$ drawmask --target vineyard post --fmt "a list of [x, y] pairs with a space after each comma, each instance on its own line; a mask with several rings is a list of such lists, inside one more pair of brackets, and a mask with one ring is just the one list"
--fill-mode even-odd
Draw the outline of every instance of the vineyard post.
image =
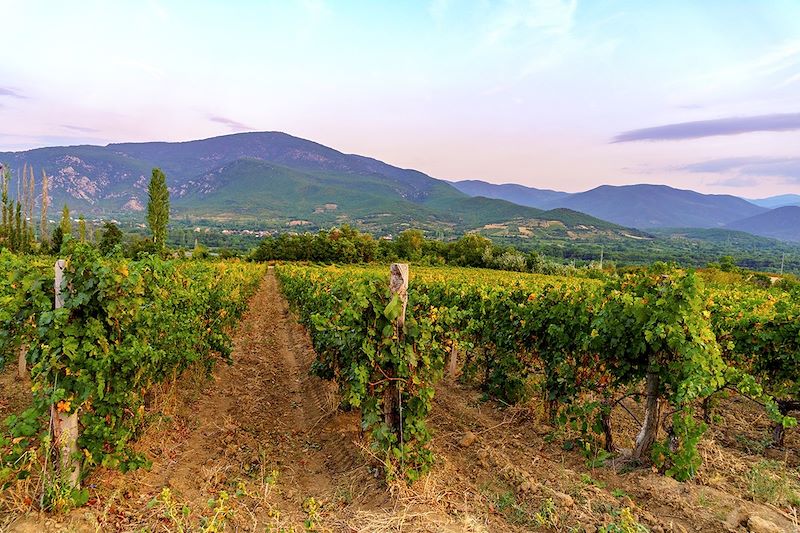
[[[73, 458], [77, 452], [78, 426], [78, 419], [77, 408], [73, 408], [71, 413], [60, 412], [55, 406], [51, 406], [51, 412], [53, 420], [54, 440], [59, 449], [62, 477], [74, 488], [79, 488], [80, 464]], [[64, 276], [65, 262], [62, 258], [55, 263], [55, 281], [54, 285], [55, 293], [54, 303], [56, 309], [63, 308], [64, 301], [61, 291]]]
[[27, 346], [21, 344], [19, 348], [18, 359], [18, 376], [21, 380], [25, 380], [27, 377], [27, 363], [26, 359], [27, 355]]
[[453, 340], [451, 345], [448, 363], [448, 377], [453, 379], [456, 377], [457, 369], [457, 361], [458, 355], [457, 346], [455, 340]]
[[[398, 298], [401, 304], [401, 310], [394, 324], [395, 331], [398, 341], [402, 341], [408, 297], [409, 264], [393, 263], [390, 268], [390, 291], [394, 297]], [[392, 371], [392, 375], [388, 376], [390, 379], [384, 392], [384, 415], [386, 424], [398, 435], [402, 432], [402, 422], [400, 414], [401, 402], [399, 395], [399, 389], [396, 381], [395, 371]]]

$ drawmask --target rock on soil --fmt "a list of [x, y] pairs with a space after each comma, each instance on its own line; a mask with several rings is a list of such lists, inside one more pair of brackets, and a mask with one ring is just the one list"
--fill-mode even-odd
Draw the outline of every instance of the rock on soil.
[[782, 529], [772, 522], [755, 515], [752, 515], [748, 517], [747, 523], [748, 531], [752, 533], [782, 533]]
[[477, 436], [473, 432], [469, 431], [464, 434], [464, 435], [458, 444], [462, 447], [468, 447], [477, 441]]

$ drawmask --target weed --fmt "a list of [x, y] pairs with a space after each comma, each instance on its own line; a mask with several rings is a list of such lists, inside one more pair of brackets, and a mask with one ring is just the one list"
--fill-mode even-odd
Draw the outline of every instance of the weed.
[[749, 454], [762, 455], [772, 442], [771, 437], [765, 437], [761, 439], [753, 439], [744, 435], [738, 434], [734, 437], [737, 443], [744, 447]]
[[498, 496], [496, 507], [498, 511], [502, 512], [508, 519], [512, 523], [519, 525], [528, 525], [531, 521], [531, 515], [527, 508], [518, 502], [513, 491], [508, 491]]
[[339, 486], [336, 490], [335, 495], [335, 499], [345, 505], [349, 505], [353, 502], [354, 498], [353, 492], [350, 487]]
[[755, 501], [766, 502], [772, 504], [788, 503], [796, 506], [800, 501], [800, 497], [797, 492], [797, 488], [792, 484], [786, 473], [785, 466], [775, 461], [763, 460], [753, 466], [746, 475], [749, 493]]
[[172, 524], [175, 531], [182, 533], [191, 530], [189, 519], [191, 512], [189, 507], [178, 502], [174, 499], [170, 489], [166, 487], [162, 489], [161, 493], [150, 501], [146, 507], [152, 508], [159, 504], [162, 506], [164, 517], [168, 518]]
[[605, 483], [599, 480], [594, 479], [588, 474], [581, 474], [581, 482], [585, 485], [592, 485], [602, 489], [606, 487]]
[[304, 522], [304, 525], [307, 531], [319, 531], [319, 522], [321, 518], [320, 511], [320, 504], [312, 497], [310, 497], [305, 499], [302, 505], [302, 509], [306, 514], [306, 518]]
[[514, 491], [509, 489], [499, 493], [495, 491], [488, 482], [481, 485], [481, 493], [490, 501], [490, 510], [501, 514], [511, 523], [522, 526], [530, 526], [536, 523], [535, 515], [524, 502], [519, 502]]
[[616, 512], [612, 523], [602, 527], [598, 531], [598, 533], [648, 533], [649, 529], [643, 525], [640, 524], [629, 508], [625, 507], [620, 511]]
[[284, 526], [282, 523], [280, 510], [275, 509], [271, 509], [268, 514], [272, 522], [267, 524], [265, 528], [265, 533], [297, 533], [297, 529], [293, 526]]
[[541, 526], [553, 528], [557, 528], [559, 524], [560, 520], [557, 510], [553, 501], [550, 497], [543, 501], [539, 511], [535, 515], [535, 520], [538, 525]]
[[602, 448], [587, 448], [584, 453], [586, 458], [586, 466], [591, 469], [598, 468], [605, 466], [606, 462], [613, 457], [613, 453], [609, 452]]
[[279, 471], [276, 469], [268, 469], [268, 460], [267, 451], [264, 447], [259, 447], [259, 476], [262, 489], [262, 500], [266, 501], [273, 488], [277, 485], [279, 477]]
[[205, 533], [218, 533], [224, 530], [227, 519], [233, 516], [233, 509], [227, 505], [229, 498], [227, 491], [221, 491], [218, 497], [210, 499], [208, 504], [212, 511], [212, 516], [201, 518], [201, 530]]
[[224, 531], [226, 522], [233, 514], [233, 509], [228, 506], [229, 494], [225, 491], [221, 491], [217, 497], [209, 500], [208, 504], [211, 510], [210, 516], [201, 516], [196, 528], [191, 519], [192, 511], [188, 505], [180, 503], [174, 496], [169, 488], [165, 487], [160, 494], [151, 500], [146, 507], [151, 508], [160, 506], [163, 512], [163, 516], [171, 522], [172, 526], [170, 530], [180, 533], [192, 531], [198, 531], [202, 533], [217, 533]]
[[703, 507], [711, 507], [713, 506], [713, 502], [706, 492], [700, 492], [698, 496], [698, 504]]

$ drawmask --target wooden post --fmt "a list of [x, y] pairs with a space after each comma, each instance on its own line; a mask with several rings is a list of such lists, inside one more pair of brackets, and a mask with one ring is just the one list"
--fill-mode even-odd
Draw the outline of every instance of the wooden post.
[[[402, 340], [408, 297], [407, 293], [409, 277], [409, 269], [408, 264], [395, 263], [390, 266], [390, 290], [393, 295], [399, 298], [402, 307], [401, 311], [394, 324], [395, 332], [398, 338]], [[385, 423], [402, 438], [401, 403], [397, 381], [392, 379], [396, 377], [396, 369], [387, 369], [389, 381], [384, 390], [383, 402]]]
[[62, 308], [64, 304], [63, 299], [61, 292], [63, 281], [65, 265], [65, 260], [60, 259], [55, 262], [55, 279], [54, 288], [55, 296], [54, 301], [56, 309]]
[[447, 374], [450, 379], [456, 379], [457, 369], [458, 352], [455, 340], [453, 339], [450, 351], [448, 362], [448, 367]]
[[396, 329], [401, 335], [404, 324], [407, 305], [408, 300], [409, 268], [408, 264], [398, 263], [393, 263], [390, 268], [390, 291], [399, 298], [402, 304], [402, 310], [396, 322]]
[[[72, 407], [70, 412], [59, 412], [56, 406], [51, 406], [51, 412], [53, 423], [54, 441], [59, 451], [61, 466], [61, 474], [62, 480], [67, 481], [72, 488], [79, 489], [80, 471], [80, 463], [74, 458], [78, 450], [77, 441], [79, 432], [77, 407]], [[54, 288], [55, 296], [54, 301], [56, 310], [64, 306], [64, 299], [61, 292], [63, 283], [65, 265], [65, 261], [61, 259], [56, 261], [55, 268], [55, 279]]]
[[21, 380], [25, 380], [28, 376], [27, 369], [27, 360], [26, 362], [27, 354], [27, 347], [23, 344], [19, 346], [18, 359], [18, 376]]

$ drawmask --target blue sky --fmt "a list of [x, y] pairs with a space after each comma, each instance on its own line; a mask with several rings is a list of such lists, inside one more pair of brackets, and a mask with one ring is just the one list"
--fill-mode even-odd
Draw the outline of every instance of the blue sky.
[[426, 2], [264, 1], [255, 2], [81, 1], [48, 2], [0, 0], [3, 28], [0, 52], [0, 150], [16, 150], [45, 145], [160, 140], [189, 140], [237, 131], [278, 130], [447, 179], [481, 179], [574, 191], [608, 183], [663, 183], [684, 188], [754, 197], [800, 191], [800, 1], [498, 1], [434, 0]]

